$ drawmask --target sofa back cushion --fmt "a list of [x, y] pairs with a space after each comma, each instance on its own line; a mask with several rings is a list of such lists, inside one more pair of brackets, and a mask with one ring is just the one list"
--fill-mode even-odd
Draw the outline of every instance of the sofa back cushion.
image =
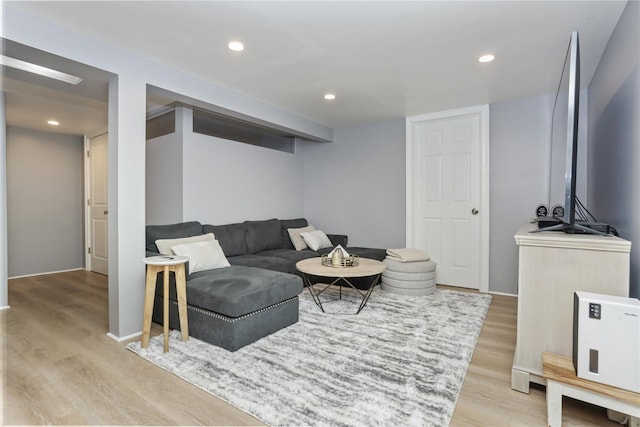
[[202, 224], [196, 221], [187, 222], [164, 225], [146, 225], [146, 251], [155, 252], [159, 252], [157, 247], [155, 241], [159, 239], [169, 239], [189, 237], [203, 234]]
[[242, 255], [247, 254], [246, 231], [246, 226], [242, 223], [232, 223], [234, 224], [218, 225], [203, 225], [203, 233], [213, 233], [215, 237], [218, 241], [226, 257]]
[[293, 244], [292, 244], [288, 229], [292, 228], [294, 229], [306, 227], [308, 226], [308, 221], [304, 218], [299, 218], [297, 219], [281, 220], [281, 230], [282, 248], [287, 249], [295, 249]]
[[276, 219], [269, 219], [271, 220], [253, 221], [245, 221], [246, 231], [247, 252], [250, 254], [258, 253], [266, 250], [282, 248], [283, 246], [280, 220]]

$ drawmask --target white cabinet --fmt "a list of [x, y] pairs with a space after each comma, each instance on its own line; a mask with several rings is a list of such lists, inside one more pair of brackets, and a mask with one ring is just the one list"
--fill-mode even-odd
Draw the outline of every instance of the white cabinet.
[[521, 226], [515, 237], [519, 252], [517, 338], [513, 364], [511, 388], [528, 394], [530, 381], [545, 385], [542, 368], [542, 352], [548, 352], [571, 357], [573, 336], [573, 291], [580, 291], [628, 297], [629, 287], [629, 264], [631, 243], [619, 237], [578, 234], [570, 234], [554, 231], [528, 233], [538, 227], [535, 223]]

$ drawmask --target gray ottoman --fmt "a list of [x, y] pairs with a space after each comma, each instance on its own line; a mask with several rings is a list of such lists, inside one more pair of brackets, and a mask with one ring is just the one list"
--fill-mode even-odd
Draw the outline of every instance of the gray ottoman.
[[436, 290], [436, 269], [437, 265], [434, 261], [428, 260], [421, 261], [403, 262], [392, 260], [387, 257], [383, 261], [387, 268], [382, 274], [381, 279], [381, 286], [383, 290], [394, 293], [406, 295], [432, 295]]
[[[233, 266], [193, 273], [187, 281], [187, 307], [190, 336], [231, 351], [235, 351], [259, 339], [297, 322], [298, 318], [298, 296], [303, 290], [302, 279], [296, 275], [257, 268]], [[172, 329], [180, 329], [174, 278], [172, 274], [169, 295], [169, 324]], [[158, 323], [162, 323], [163, 285], [157, 285], [153, 314], [153, 320]], [[161, 281], [163, 275], [159, 273], [157, 281]]]

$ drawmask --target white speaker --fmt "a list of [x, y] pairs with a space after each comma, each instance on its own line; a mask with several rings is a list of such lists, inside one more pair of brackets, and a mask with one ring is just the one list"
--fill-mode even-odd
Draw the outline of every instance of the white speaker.
[[640, 300], [631, 298], [580, 292], [574, 292], [573, 361], [577, 377], [640, 393]]

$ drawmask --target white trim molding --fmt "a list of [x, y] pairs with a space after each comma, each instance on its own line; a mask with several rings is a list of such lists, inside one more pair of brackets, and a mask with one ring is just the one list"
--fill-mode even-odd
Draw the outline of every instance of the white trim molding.
[[142, 331], [140, 331], [128, 335], [123, 337], [119, 337], [109, 332], [106, 335], [113, 340], [119, 343], [130, 340], [131, 339], [137, 338], [142, 336]]
[[[4, 306], [8, 307], [9, 303], [8, 298], [8, 243], [7, 212], [8, 208], [7, 203], [7, 177], [6, 146], [5, 97], [4, 91], [0, 91], [0, 185], [0, 306]], [[0, 20], [3, 15], [2, 8], [0, 8]]]
[[9, 279], [17, 279], [22, 278], [39, 276], [46, 275], [61, 273], [75, 271], [84, 270], [84, 268], [82, 267], [76, 267], [78, 268], [74, 268], [61, 270], [50, 271], [23, 275], [9, 277]]

